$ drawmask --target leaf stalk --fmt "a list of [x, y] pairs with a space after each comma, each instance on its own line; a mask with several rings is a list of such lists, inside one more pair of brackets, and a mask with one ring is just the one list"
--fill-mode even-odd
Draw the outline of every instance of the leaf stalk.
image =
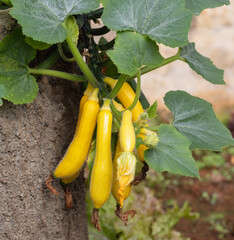
[[61, 78], [72, 81], [77, 82], [82, 82], [86, 81], [85, 77], [83, 76], [76, 75], [60, 71], [47, 69], [37, 69], [29, 68], [28, 70], [30, 74], [38, 74], [52, 76]]

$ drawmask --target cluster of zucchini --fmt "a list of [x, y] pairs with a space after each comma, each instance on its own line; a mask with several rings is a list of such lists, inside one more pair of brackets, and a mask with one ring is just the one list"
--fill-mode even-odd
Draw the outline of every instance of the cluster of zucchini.
[[[90, 187], [90, 195], [94, 205], [92, 222], [95, 227], [100, 230], [99, 222], [98, 211], [108, 199], [111, 191], [117, 202], [117, 206], [116, 215], [122, 219], [126, 224], [128, 215], [135, 216], [135, 211], [122, 212], [123, 201], [128, 197], [131, 191], [135, 175], [136, 157], [133, 152], [135, 148], [136, 140], [135, 132], [133, 122], [137, 122], [144, 111], [139, 101], [131, 111], [127, 109], [132, 103], [135, 98], [135, 93], [129, 84], [125, 82], [117, 95], [117, 97], [121, 103], [117, 103], [115, 100], [105, 99], [100, 109], [98, 94], [100, 89], [93, 87], [89, 84], [81, 100], [77, 125], [74, 137], [63, 158], [59, 163], [53, 173], [53, 178], [60, 178], [63, 185], [71, 183], [79, 174], [84, 164], [90, 148], [95, 128], [97, 123], [96, 149], [95, 158], [91, 174]], [[114, 156], [112, 162], [111, 142], [113, 117], [110, 105], [112, 103], [115, 109], [122, 113], [122, 118], [118, 133], [118, 139], [116, 144]], [[138, 136], [144, 139], [148, 135], [153, 133], [146, 129], [147, 124], [144, 120], [144, 125], [141, 129]], [[138, 158], [144, 163], [144, 151], [148, 148], [142, 144], [137, 149]], [[113, 89], [117, 82], [117, 80], [107, 77], [103, 81]]]

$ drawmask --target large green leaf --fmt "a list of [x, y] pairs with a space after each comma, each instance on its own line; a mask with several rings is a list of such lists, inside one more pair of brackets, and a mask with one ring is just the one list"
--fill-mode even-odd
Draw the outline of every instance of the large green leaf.
[[159, 135], [159, 142], [156, 148], [152, 149], [149, 149], [144, 152], [144, 156], [145, 160], [149, 165], [153, 169], [160, 173], [166, 171], [176, 174], [179, 174], [185, 176], [195, 177], [199, 177], [199, 173], [189, 147], [191, 143], [188, 139], [181, 134], [171, 125], [161, 124], [159, 127], [158, 137]]
[[33, 60], [36, 54], [36, 50], [26, 44], [24, 40], [25, 38], [22, 34], [21, 29], [17, 28], [15, 30], [3, 39], [0, 43], [0, 98], [4, 98], [11, 101], [15, 104], [28, 103], [33, 101], [37, 97], [38, 87], [35, 78], [28, 73], [27, 64], [32, 60]]
[[144, 65], [153, 66], [161, 66], [164, 59], [159, 52], [159, 49], [155, 42], [151, 40], [147, 37], [137, 33], [126, 31], [128, 32], [122, 32], [118, 33], [115, 42], [114, 50], [109, 50], [107, 53], [111, 59], [117, 67], [119, 72], [123, 74], [132, 75], [136, 74], [139, 68]]
[[190, 10], [193, 14], [198, 15], [205, 9], [208, 8], [213, 8], [221, 6], [225, 4], [226, 5], [230, 4], [229, 0], [185, 0], [186, 4], [186, 8]]
[[203, 56], [195, 50], [195, 43], [189, 43], [189, 44], [181, 49], [180, 56], [184, 59], [185, 59], [188, 64], [190, 67], [192, 69], [201, 76], [208, 81], [214, 84], [225, 84], [224, 80], [223, 79], [223, 70], [217, 68], [212, 62], [209, 58]]
[[70, 34], [73, 41], [77, 46], [79, 34], [79, 28], [75, 17], [73, 16], [69, 16], [69, 17], [66, 22], [66, 28], [69, 33]]
[[104, 24], [113, 30], [119, 31], [128, 30], [132, 30], [142, 34], [149, 36], [153, 40], [160, 43], [173, 47], [182, 46], [186, 45], [188, 41], [187, 37], [191, 22], [192, 18], [192, 14], [185, 8], [185, 4], [184, 0], [144, 0], [146, 1], [138, 0], [133, 1], [131, 0], [109, 0], [104, 2], [104, 11], [102, 17]]
[[85, 13], [95, 9], [99, 6], [99, 0], [40, 0], [12, 0], [13, 8], [10, 12], [13, 17], [18, 20], [19, 24], [23, 26], [23, 33], [27, 36], [32, 37], [33, 39], [51, 44], [64, 41], [66, 39], [67, 33], [66, 29], [63, 27], [63, 23], [66, 17], [70, 15], [79, 14]]
[[34, 40], [30, 37], [26, 37], [25, 40], [26, 43], [31, 46], [35, 49], [39, 50], [43, 50], [48, 49], [51, 45], [52, 44], [48, 44], [40, 41]]
[[170, 109], [173, 114], [173, 124], [179, 132], [188, 138], [192, 143], [190, 148], [193, 149], [198, 148], [203, 149], [207, 149], [215, 151], [220, 151], [223, 147], [234, 143], [234, 141], [229, 131], [216, 117], [211, 104], [202, 99], [193, 96], [183, 91], [169, 91], [164, 98], [166, 106]]

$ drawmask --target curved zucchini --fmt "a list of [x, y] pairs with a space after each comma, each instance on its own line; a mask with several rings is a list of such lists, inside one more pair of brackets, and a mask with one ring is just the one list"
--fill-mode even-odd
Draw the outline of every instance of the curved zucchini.
[[73, 176], [76, 172], [80, 169], [84, 162], [88, 153], [96, 123], [98, 114], [100, 109], [98, 95], [98, 89], [95, 89], [84, 106], [77, 134], [74, 137], [65, 154], [65, 155], [56, 168], [53, 174], [54, 178], [65, 178]]

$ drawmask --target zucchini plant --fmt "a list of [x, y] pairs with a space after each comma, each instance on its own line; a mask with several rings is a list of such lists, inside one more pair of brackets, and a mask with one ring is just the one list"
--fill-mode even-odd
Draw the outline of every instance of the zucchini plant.
[[[230, 4], [229, 0], [206, 0], [202, 1], [184, 0], [134, 0], [42, 0], [2, 0], [1, 8], [8, 12], [17, 22], [16, 28], [0, 42], [0, 106], [7, 100], [15, 104], [24, 104], [33, 102], [38, 93], [37, 79], [41, 74], [61, 78], [88, 86], [81, 101], [79, 118], [73, 140], [64, 157], [55, 169], [52, 177], [61, 179], [62, 183], [66, 185], [73, 181], [79, 174], [87, 156], [91, 170], [91, 197], [94, 202], [94, 208], [92, 222], [100, 230], [98, 222], [98, 209], [104, 204], [112, 190], [117, 203], [116, 215], [127, 223], [129, 214], [136, 215], [134, 210], [122, 212], [123, 201], [128, 197], [133, 186], [143, 180], [149, 167], [160, 173], [165, 171], [185, 176], [199, 178], [199, 172], [191, 151], [198, 148], [216, 151], [221, 151], [223, 147], [234, 144], [234, 141], [229, 131], [216, 117], [211, 104], [202, 99], [193, 96], [184, 91], [169, 91], [164, 98], [164, 102], [173, 115], [173, 121], [169, 124], [161, 124], [154, 130], [148, 125], [147, 120], [156, 117], [157, 103], [150, 106], [141, 91], [141, 76], [151, 71], [176, 61], [182, 61], [211, 84], [225, 84], [223, 77], [223, 70], [217, 68], [212, 61], [198, 52], [195, 47], [195, 43], [187, 41], [193, 15], [198, 15], [205, 9]], [[49, 69], [55, 64], [59, 57], [66, 62], [76, 62], [81, 71], [82, 75]], [[159, 50], [159, 44], [178, 49], [176, 54], [167, 58], [163, 57]], [[47, 54], [47, 58], [37, 66], [33, 68], [28, 65], [36, 58], [37, 51], [43, 51]], [[136, 158], [145, 164], [141, 171], [134, 179]], [[105, 36], [110, 31], [117, 33], [110, 42], [106, 40]], [[102, 21], [104, 26], [97, 28], [92, 28], [92, 22], [97, 23]], [[97, 133], [96, 159], [94, 159], [95, 144], [91, 144]], [[116, 146], [116, 153], [110, 151], [111, 146]], [[99, 42], [95, 41], [95, 36], [101, 36]], [[96, 134], [95, 130], [97, 118], [99, 118]], [[102, 107], [99, 113], [99, 102]], [[111, 159], [114, 155], [114, 164]], [[133, 81], [137, 78], [137, 84]]]

